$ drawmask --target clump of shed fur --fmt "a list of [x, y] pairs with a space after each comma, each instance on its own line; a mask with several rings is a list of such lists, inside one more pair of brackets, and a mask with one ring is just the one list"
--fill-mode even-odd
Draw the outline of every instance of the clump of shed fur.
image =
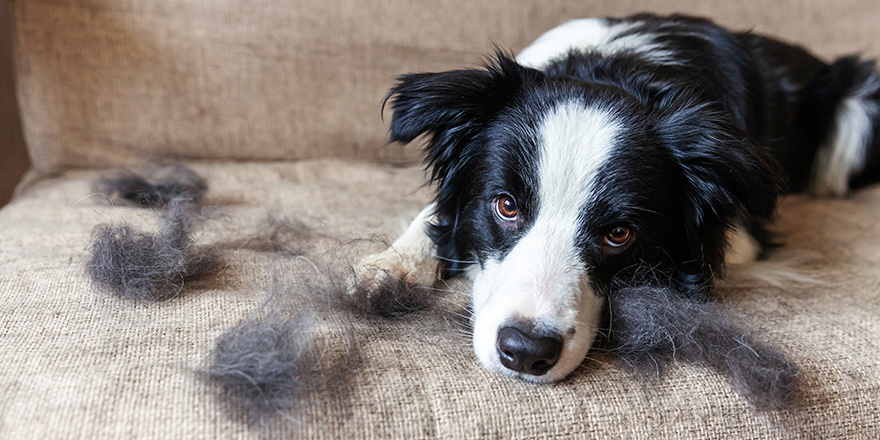
[[93, 282], [96, 286], [125, 298], [149, 301], [167, 300], [179, 294], [187, 283], [218, 271], [221, 261], [219, 254], [211, 247], [195, 245], [190, 233], [197, 214], [189, 203], [173, 201], [166, 206], [158, 232], [153, 234], [137, 231], [130, 226], [105, 224], [97, 226], [92, 234], [94, 239], [87, 268]]
[[738, 392], [757, 408], [768, 409], [784, 409], [795, 405], [799, 396], [798, 387], [799, 367], [774, 348], [758, 342], [745, 330], [735, 323], [732, 316], [722, 310], [714, 302], [704, 302], [684, 297], [674, 289], [644, 286], [623, 288], [609, 294], [610, 340], [612, 347], [623, 360], [642, 371], [657, 371], [663, 362], [671, 360], [705, 364], [729, 377]]
[[[401, 280], [390, 280], [368, 290], [356, 286], [352, 259], [375, 245], [373, 240], [355, 240], [338, 246], [322, 254], [281, 260], [273, 271], [275, 280], [268, 299], [254, 311], [246, 322], [230, 329], [217, 341], [208, 377], [223, 390], [221, 398], [234, 417], [243, 419], [249, 423], [263, 423], [275, 416], [296, 420], [295, 406], [309, 393], [320, 391], [322, 398], [343, 399], [362, 361], [357, 348], [359, 335], [353, 328], [360, 323], [372, 326], [371, 319], [407, 317], [436, 305], [438, 293], [429, 289], [411, 285]], [[329, 323], [322, 318], [334, 316], [332, 330], [315, 328], [317, 322]], [[335, 354], [330, 354], [327, 347], [335, 347]]]
[[197, 203], [204, 197], [208, 188], [206, 181], [189, 167], [181, 163], [171, 163], [161, 164], [156, 163], [148, 165], [146, 174], [139, 174], [130, 170], [124, 170], [111, 177], [101, 177], [93, 183], [93, 191], [105, 194], [113, 200], [131, 202], [143, 207], [158, 208], [163, 208], [173, 201], [187, 201]]
[[319, 362], [315, 348], [315, 336], [312, 330], [314, 317], [309, 312], [301, 312], [285, 317], [276, 311], [264, 319], [251, 319], [228, 330], [219, 338], [214, 349], [212, 364], [207, 373], [210, 379], [224, 389], [224, 396], [233, 411], [251, 423], [263, 421], [275, 414], [283, 415], [296, 404], [298, 399], [317, 372]]
[[349, 291], [339, 296], [342, 303], [361, 314], [370, 315], [386, 318], [401, 318], [421, 313], [434, 307], [436, 303], [438, 292], [430, 286], [426, 286], [411, 282], [404, 278], [390, 276], [358, 283]]
[[278, 262], [273, 271], [273, 284], [266, 299], [254, 310], [246, 321], [226, 331], [216, 342], [207, 377], [224, 391], [219, 397], [233, 418], [242, 420], [250, 424], [264, 423], [276, 416], [296, 421], [296, 406], [308, 393], [321, 392], [323, 398], [337, 398], [346, 391], [351, 375], [360, 366], [355, 340], [356, 336], [350, 319], [340, 319], [335, 327], [316, 329], [319, 319], [324, 326], [329, 324], [323, 318], [331, 315], [338, 303], [339, 290], [344, 280], [330, 277], [315, 263], [303, 256]]

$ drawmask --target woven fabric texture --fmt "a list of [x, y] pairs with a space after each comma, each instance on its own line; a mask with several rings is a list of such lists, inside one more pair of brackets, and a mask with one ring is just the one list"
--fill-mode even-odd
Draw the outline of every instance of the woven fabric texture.
[[640, 2], [612, 0], [580, 1], [557, 0], [501, 1], [442, 0], [426, 4], [402, 0], [192, 0], [147, 2], [140, 0], [14, 0], [18, 93], [26, 139], [36, 169], [53, 172], [63, 168], [114, 165], [143, 158], [296, 159], [334, 156], [392, 162], [414, 159], [414, 151], [383, 147], [387, 127], [380, 114], [382, 100], [397, 75], [416, 71], [453, 69], [477, 64], [496, 44], [516, 52], [547, 29], [572, 18], [625, 15], [647, 10], [662, 13], [679, 12], [706, 16], [732, 28], [765, 32], [807, 46], [825, 58], [861, 51], [880, 56], [880, 3], [875, 0], [840, 0], [831, 6], [824, 0], [747, 0], [735, 2], [707, 2], [700, 0], [660, 0]]
[[[790, 412], [757, 412], [749, 407], [722, 376], [699, 366], [676, 365], [658, 380], [639, 379], [611, 356], [596, 353], [569, 379], [559, 384], [540, 386], [502, 377], [480, 368], [466, 339], [437, 312], [405, 319], [354, 322], [364, 361], [347, 372], [346, 394], [311, 393], [289, 420], [279, 418], [264, 426], [250, 426], [227, 416], [217, 398], [219, 391], [199, 376], [210, 361], [212, 345], [222, 332], [243, 320], [263, 298], [260, 288], [272, 280], [272, 258], [246, 248], [231, 252], [223, 274], [200, 282], [180, 296], [161, 303], [138, 303], [93, 290], [84, 269], [91, 230], [100, 223], [125, 221], [140, 229], [155, 226], [155, 214], [141, 208], [109, 205], [102, 196], [90, 194], [90, 182], [102, 173], [91, 171], [70, 171], [30, 182], [13, 203], [0, 211], [0, 395], [0, 438], [449, 438], [568, 438], [685, 439], [783, 438], [867, 439], [880, 437], [880, 274], [876, 269], [880, 263], [880, 187], [860, 192], [849, 199], [830, 201], [794, 196], [783, 201], [778, 222], [786, 245], [770, 261], [800, 254], [823, 283], [781, 288], [754, 281], [721, 292], [730, 308], [751, 317], [759, 339], [776, 343], [802, 365], [806, 397], [802, 407]], [[217, 162], [193, 164], [211, 186], [204, 202], [214, 214], [192, 236], [200, 245], [237, 241], [256, 229], [268, 213], [300, 219], [323, 233], [342, 239], [374, 236], [393, 238], [430, 197], [420, 170], [337, 160], [269, 164]], [[330, 336], [342, 317], [329, 313], [318, 328], [329, 335], [327, 353], [340, 351], [342, 342]]]

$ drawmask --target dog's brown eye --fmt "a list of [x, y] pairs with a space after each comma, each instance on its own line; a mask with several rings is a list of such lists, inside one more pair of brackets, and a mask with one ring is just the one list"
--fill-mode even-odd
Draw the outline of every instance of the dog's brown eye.
[[516, 202], [511, 196], [502, 195], [495, 198], [494, 202], [495, 214], [500, 219], [508, 222], [515, 221], [518, 213]]
[[630, 229], [627, 226], [619, 225], [610, 230], [606, 235], [604, 239], [605, 243], [613, 247], [620, 247], [628, 243], [631, 239], [633, 234], [632, 234]]

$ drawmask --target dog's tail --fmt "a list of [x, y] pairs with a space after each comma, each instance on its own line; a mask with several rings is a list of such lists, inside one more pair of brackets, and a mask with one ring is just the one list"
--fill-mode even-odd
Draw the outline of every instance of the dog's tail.
[[825, 138], [821, 141], [814, 161], [809, 190], [816, 195], [821, 196], [843, 197], [852, 189], [880, 180], [880, 121], [880, 77], [875, 68], [875, 60], [863, 60], [856, 56], [847, 56], [839, 59], [819, 71], [804, 91], [811, 98], [806, 101], [829, 110], [824, 122], [827, 126]]

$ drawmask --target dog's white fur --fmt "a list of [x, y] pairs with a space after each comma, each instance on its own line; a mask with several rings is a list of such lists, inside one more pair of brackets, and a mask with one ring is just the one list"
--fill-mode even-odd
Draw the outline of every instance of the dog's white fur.
[[[585, 206], [591, 198], [597, 172], [606, 161], [619, 129], [612, 116], [606, 111], [571, 102], [559, 106], [547, 116], [538, 129], [541, 140], [539, 162], [538, 213], [533, 225], [505, 257], [490, 257], [482, 270], [475, 277], [473, 289], [474, 325], [474, 348], [480, 362], [490, 370], [532, 381], [545, 382], [559, 380], [580, 364], [590, 347], [598, 329], [603, 300], [591, 287], [577, 244], [580, 233], [578, 229]], [[561, 357], [549, 372], [541, 376], [523, 375], [501, 366], [496, 348], [497, 335], [501, 327], [516, 319], [534, 323], [538, 327], [563, 335], [564, 347]]]
[[851, 177], [863, 169], [866, 161], [867, 150], [872, 140], [874, 122], [880, 112], [876, 103], [867, 98], [880, 90], [880, 77], [873, 75], [862, 86], [856, 89], [840, 103], [835, 115], [834, 128], [828, 140], [820, 147], [815, 160], [812, 192], [819, 196], [842, 197], [849, 193], [849, 182]]
[[728, 231], [727, 236], [727, 241], [728, 245], [725, 255], [725, 265], [733, 265], [749, 263], [757, 260], [763, 250], [761, 245], [743, 226], [738, 226]]
[[370, 255], [361, 260], [355, 268], [356, 282], [361, 288], [367, 289], [368, 296], [370, 287], [379, 288], [385, 281], [386, 277], [406, 279], [412, 285], [431, 287], [439, 278], [440, 265], [437, 256], [435, 245], [427, 233], [428, 227], [435, 219], [434, 212], [437, 206], [432, 202], [420, 212], [403, 233], [387, 250], [377, 254]]
[[517, 62], [525, 66], [539, 69], [573, 51], [596, 51], [604, 55], [611, 55], [623, 52], [630, 52], [658, 64], [677, 64], [675, 54], [654, 41], [654, 36], [644, 33], [619, 36], [627, 31], [639, 26], [642, 22], [625, 22], [610, 24], [606, 18], [589, 18], [569, 21], [543, 34], [529, 46], [521, 51], [516, 58]]

